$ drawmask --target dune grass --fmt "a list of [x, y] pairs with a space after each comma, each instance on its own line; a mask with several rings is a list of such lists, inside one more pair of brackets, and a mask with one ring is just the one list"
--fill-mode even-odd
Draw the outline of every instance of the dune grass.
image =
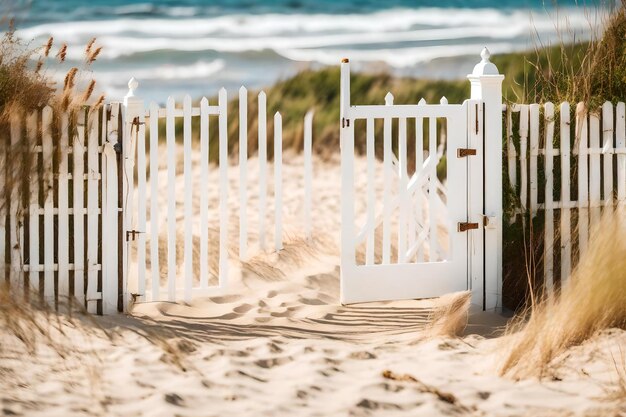
[[626, 238], [626, 208], [622, 207], [615, 212], [606, 213], [599, 225], [592, 235], [588, 249], [583, 255], [568, 282], [559, 294], [530, 307], [528, 320], [523, 316], [509, 328], [505, 359], [500, 370], [501, 374], [517, 378], [536, 376], [540, 377], [544, 376], [552, 360], [569, 348], [587, 340], [601, 330], [615, 327], [626, 329]]

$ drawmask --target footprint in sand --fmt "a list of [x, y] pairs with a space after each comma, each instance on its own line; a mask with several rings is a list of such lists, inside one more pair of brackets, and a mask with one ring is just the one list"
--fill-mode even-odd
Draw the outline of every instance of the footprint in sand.
[[254, 307], [250, 304], [243, 304], [234, 308], [233, 309], [234, 312], [242, 314], [247, 312], [251, 310]]
[[240, 295], [234, 294], [232, 295], [218, 296], [212, 297], [209, 299], [213, 302], [217, 304], [222, 304], [235, 302], [239, 300], [242, 296]]
[[278, 358], [271, 358], [258, 360], [254, 362], [255, 364], [256, 365], [262, 368], [267, 369], [272, 368], [278, 366], [280, 366], [293, 361], [293, 359], [290, 355], [286, 357]]
[[349, 358], [352, 359], [365, 360], [372, 359], [376, 359], [376, 355], [372, 353], [365, 351], [360, 351], [358, 352], [354, 352], [350, 353]]

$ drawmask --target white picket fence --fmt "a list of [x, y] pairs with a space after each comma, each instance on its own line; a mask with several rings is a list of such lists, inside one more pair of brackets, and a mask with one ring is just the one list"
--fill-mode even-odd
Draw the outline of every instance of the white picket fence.
[[[24, 158], [23, 151], [32, 153], [28, 191], [29, 205], [24, 209], [19, 203], [22, 189], [14, 184], [7, 204], [3, 204], [0, 216], [0, 249], [1, 282], [30, 295], [39, 293], [50, 303], [65, 302], [70, 295], [94, 314], [98, 311], [98, 302], [107, 294], [111, 304], [105, 310], [116, 310], [117, 294], [114, 288], [103, 286], [107, 278], [117, 281], [116, 251], [104, 252], [103, 247], [117, 247], [116, 224], [105, 222], [107, 210], [113, 222], [117, 221], [117, 163], [113, 143], [106, 142], [111, 127], [117, 121], [120, 105], [108, 105], [97, 109], [83, 108], [74, 116], [67, 114], [55, 115], [49, 106], [22, 117], [16, 116], [11, 123], [11, 150], [2, 148], [0, 177], [0, 189], [4, 190], [7, 179], [17, 184], [21, 181], [17, 173], [6, 171], [6, 158]], [[60, 137], [56, 157], [52, 132], [54, 128], [59, 129]], [[29, 148], [25, 149], [22, 135], [26, 135]]]
[[[129, 94], [126, 99], [126, 122], [139, 127], [130, 131], [125, 160], [136, 161], [137, 181], [133, 177], [135, 170], [132, 163], [126, 167], [125, 175], [130, 178], [125, 215], [126, 229], [130, 237], [126, 252], [136, 254], [134, 261], [125, 260], [125, 269], [131, 282], [125, 282], [125, 306], [128, 302], [128, 295], [132, 295], [135, 302], [154, 301], [189, 301], [196, 296], [214, 294], [227, 286], [229, 273], [229, 231], [238, 226], [238, 261], [247, 261], [251, 255], [249, 246], [250, 224], [257, 219], [258, 251], [279, 251], [283, 248], [284, 232], [283, 228], [282, 157], [283, 150], [281, 113], [276, 112], [273, 117], [273, 196], [268, 196], [268, 162], [267, 101], [265, 92], [261, 91], [257, 96], [258, 155], [248, 155], [248, 91], [244, 86], [239, 90], [238, 195], [229, 196], [229, 176], [227, 93], [225, 89], [219, 90], [218, 105], [211, 105], [206, 97], [202, 98], [198, 106], [193, 106], [191, 96], [185, 96], [180, 109], [172, 97], [168, 98], [166, 108], [161, 108], [154, 102], [145, 111], [143, 102], [133, 94], [138, 84], [131, 79]], [[304, 119], [304, 229], [307, 237], [311, 238], [312, 170], [312, 127], [313, 113], [309, 112]], [[184, 198], [182, 212], [177, 205], [177, 165], [176, 120], [182, 118], [183, 178]], [[219, 172], [219, 184], [211, 184], [208, 177], [213, 167], [209, 164], [210, 124], [214, 118], [218, 124], [219, 161], [215, 167]], [[210, 208], [206, 187], [219, 187], [218, 232], [219, 247], [211, 249], [209, 231], [215, 229], [214, 219], [209, 216]], [[165, 119], [167, 161], [164, 167], [159, 167], [159, 120]], [[163, 219], [166, 219], [167, 251], [167, 265], [162, 265], [159, 241]], [[273, 244], [270, 249], [267, 244], [268, 227], [267, 223], [268, 201], [273, 198]], [[248, 194], [252, 186], [258, 187], [258, 213], [248, 213]], [[248, 173], [248, 160], [252, 157], [258, 159], [259, 176], [251, 182]], [[233, 202], [239, 206], [238, 225], [229, 216], [229, 207]], [[215, 249], [219, 252], [219, 263], [216, 271], [212, 269], [210, 259]], [[184, 245], [182, 266], [175, 253], [180, 239]], [[199, 133], [199, 150], [192, 147], [192, 136]], [[165, 169], [167, 173], [166, 184], [160, 183], [159, 176]], [[167, 206], [162, 208], [159, 199], [164, 192]], [[199, 129], [194, 132], [192, 121], [199, 118]], [[144, 122], [149, 126], [149, 137], [147, 142]], [[199, 201], [199, 211], [193, 211], [194, 201]], [[200, 170], [200, 181], [194, 181], [194, 174]], [[199, 262], [199, 271], [194, 270], [194, 262]], [[199, 152], [199, 159], [191, 157]]]
[[[544, 251], [543, 256], [544, 283], [547, 293], [552, 293], [555, 287], [554, 270], [555, 260], [560, 261], [560, 285], [565, 286], [575, 261], [586, 249], [590, 235], [600, 220], [602, 212], [619, 204], [626, 204], [626, 143], [625, 104], [621, 102], [614, 106], [611, 102], [604, 103], [599, 112], [589, 112], [583, 103], [578, 103], [573, 110], [568, 102], [560, 104], [557, 114], [553, 103], [507, 106], [506, 114], [508, 175], [511, 187], [517, 191], [523, 212], [528, 210], [533, 219], [541, 209], [545, 214]], [[555, 189], [560, 191], [560, 196], [554, 197]], [[560, 167], [560, 176], [555, 176], [555, 171]], [[539, 175], [543, 172], [546, 177], [543, 181]], [[555, 211], [558, 219], [555, 225]], [[560, 133], [555, 137], [555, 129]], [[560, 231], [555, 237], [555, 230]]]

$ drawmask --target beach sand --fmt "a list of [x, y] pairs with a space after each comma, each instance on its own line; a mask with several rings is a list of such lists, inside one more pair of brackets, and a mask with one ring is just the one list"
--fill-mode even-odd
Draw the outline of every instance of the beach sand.
[[[45, 317], [43, 313], [33, 312], [46, 331], [27, 345], [9, 331], [0, 332], [0, 406], [4, 415], [54, 416], [93, 415], [148, 416], [371, 416], [570, 416], [601, 416], [626, 414], [626, 399], [617, 393], [618, 369], [623, 366], [626, 331], [608, 330], [560, 357], [551, 365], [548, 379], [518, 381], [497, 376], [503, 338], [498, 337], [507, 321], [506, 315], [470, 310], [468, 326], [464, 308], [453, 317], [438, 314], [452, 303], [467, 299], [465, 292], [436, 299], [369, 303], [339, 306], [338, 228], [339, 188], [337, 161], [316, 161], [313, 244], [303, 244], [302, 227], [297, 222], [301, 201], [294, 192], [301, 187], [297, 158], [285, 165], [286, 227], [289, 231], [283, 254], [262, 253], [252, 242], [248, 262], [237, 262], [235, 249], [231, 248], [231, 283], [221, 295], [196, 299], [190, 304], [160, 302], [136, 304], [129, 315], [94, 317], [60, 315]], [[236, 172], [231, 172], [231, 193], [236, 196]], [[457, 326], [462, 330], [457, 337], [448, 333]]]

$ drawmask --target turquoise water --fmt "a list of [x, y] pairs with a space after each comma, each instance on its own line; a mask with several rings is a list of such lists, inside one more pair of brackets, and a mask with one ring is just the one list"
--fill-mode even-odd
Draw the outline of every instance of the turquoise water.
[[178, 97], [188, 93], [194, 96], [213, 95], [221, 85], [233, 90], [243, 83], [252, 89], [269, 85], [302, 69], [338, 64], [342, 57], [349, 57], [357, 70], [387, 70], [397, 74], [445, 78], [461, 77], [471, 70], [483, 46], [488, 46], [493, 53], [522, 50], [532, 47], [530, 33], [535, 30], [545, 43], [555, 39], [554, 21], [566, 18], [571, 29], [583, 37], [588, 24], [584, 11], [574, 7], [574, 2], [561, 2], [559, 13], [552, 7], [546, 9], [541, 1], [483, 0], [473, 2], [452, 0], [428, 1], [393, 0], [385, 1], [350, 0], [346, 1], [320, 0], [227, 0], [207, 1], [193, 0], [149, 2], [137, 0], [94, 0], [87, 2], [72, 0], [12, 1], [11, 6], [4, 6], [17, 21], [18, 35], [37, 44], [50, 36], [69, 45], [67, 65], [80, 65], [85, 44], [95, 35], [103, 50], [94, 68], [94, 75], [101, 89], [111, 98], [123, 97], [128, 79], [134, 75], [140, 82], [140, 94], [147, 99], [163, 102], [169, 94]]

